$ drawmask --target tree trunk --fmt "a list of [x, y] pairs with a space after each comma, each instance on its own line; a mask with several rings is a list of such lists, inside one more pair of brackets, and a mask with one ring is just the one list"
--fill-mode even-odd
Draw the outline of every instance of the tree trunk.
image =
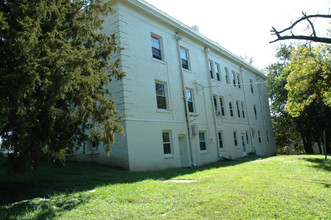
[[308, 136], [304, 137], [303, 138], [304, 148], [306, 153], [309, 154], [314, 154], [312, 146], [312, 142], [310, 137]]

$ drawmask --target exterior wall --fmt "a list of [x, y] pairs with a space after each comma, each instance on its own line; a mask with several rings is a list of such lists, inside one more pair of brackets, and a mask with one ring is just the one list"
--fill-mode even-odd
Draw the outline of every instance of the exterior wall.
[[[185, 30], [189, 28], [143, 2], [134, 0], [113, 1], [116, 13], [106, 20], [104, 31], [108, 34], [116, 32], [118, 36], [118, 42], [124, 49], [121, 54], [122, 70], [126, 72], [126, 77], [120, 81], [111, 84], [110, 91], [124, 117], [125, 137], [118, 139], [118, 143], [114, 145], [110, 158], [106, 159], [100, 151], [100, 157], [101, 162], [113, 163], [134, 171], [167, 169], [171, 167], [198, 166], [216, 161], [223, 157], [230, 158], [236, 158], [244, 156], [251, 151], [266, 156], [274, 153], [274, 146], [270, 116], [265, 84], [266, 77], [252, 67], [248, 66], [227, 51], [192, 30]], [[158, 109], [157, 104], [155, 86], [155, 82], [164, 83], [166, 92], [167, 110]], [[155, 59], [152, 55], [151, 33], [161, 39], [162, 60]], [[187, 97], [182, 88], [192, 90], [194, 112], [186, 114], [184, 101]], [[231, 77], [232, 71], [239, 75], [241, 88], [225, 82], [225, 68], [227, 68]], [[182, 69], [179, 52], [179, 48], [184, 48], [188, 51], [189, 59], [189, 70]], [[216, 79], [215, 70], [213, 79], [211, 79], [208, 64], [209, 60], [220, 65], [220, 80]], [[169, 132], [170, 138], [171, 154], [164, 154], [162, 132]], [[213, 100], [213, 96], [218, 97], [217, 106], [220, 111], [219, 97], [223, 97], [225, 114], [221, 115], [216, 111]], [[206, 150], [200, 150], [200, 142], [199, 135], [202, 131], [205, 135]], [[219, 146], [218, 132], [222, 133], [223, 148]], [[234, 116], [230, 117], [229, 102], [233, 105]], [[238, 100], [240, 104], [240, 117], [238, 116], [236, 106]], [[253, 80], [254, 93], [251, 93], [250, 80]], [[234, 131], [237, 135], [237, 147], [234, 142]], [[253, 106], [256, 106], [257, 116], [256, 120]], [[242, 104], [244, 108], [245, 119], [242, 115]], [[260, 131], [260, 141], [257, 135]]]

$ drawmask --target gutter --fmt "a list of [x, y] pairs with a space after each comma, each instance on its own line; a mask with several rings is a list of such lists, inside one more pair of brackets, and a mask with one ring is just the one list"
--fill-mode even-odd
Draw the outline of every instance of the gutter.
[[190, 153], [191, 167], [193, 167], [194, 166], [193, 159], [192, 145], [191, 130], [191, 124], [189, 116], [188, 105], [186, 93], [186, 88], [184, 78], [183, 70], [181, 64], [180, 47], [179, 42], [182, 38], [178, 33], [177, 31], [175, 35], [175, 36], [177, 47], [178, 58], [179, 64], [180, 74], [182, 89], [184, 105], [185, 116], [187, 128], [188, 141], [189, 145]]

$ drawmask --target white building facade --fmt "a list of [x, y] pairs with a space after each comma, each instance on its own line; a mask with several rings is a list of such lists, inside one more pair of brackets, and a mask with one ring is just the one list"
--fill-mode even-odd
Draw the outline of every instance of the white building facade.
[[105, 164], [117, 166], [134, 171], [159, 170], [174, 167], [182, 167], [199, 166], [225, 158], [239, 158], [252, 152], [261, 155], [273, 155], [275, 151], [274, 139], [265, 82], [267, 78], [262, 72], [243, 61], [219, 45], [200, 34], [197, 27], [190, 28], [145, 2], [140, 0], [112, 0], [112, 7], [116, 12], [105, 19], [104, 30], [107, 34], [117, 33], [118, 43], [121, 47], [125, 48], [120, 55], [122, 71], [126, 72], [126, 77], [119, 81], [113, 81], [110, 85], [109, 89], [117, 104], [117, 108], [123, 116], [122, 124], [125, 131], [125, 136], [118, 135], [116, 144], [112, 145], [111, 156], [107, 156], [102, 147], [91, 146], [84, 150], [79, 150], [75, 155], [76, 159], [86, 161], [94, 161]]

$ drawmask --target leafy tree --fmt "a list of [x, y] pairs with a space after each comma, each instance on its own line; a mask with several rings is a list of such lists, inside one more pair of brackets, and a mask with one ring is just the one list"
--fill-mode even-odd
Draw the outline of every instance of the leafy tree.
[[[63, 163], [73, 150], [88, 140], [104, 144], [106, 151], [110, 152], [110, 145], [114, 140], [114, 134], [122, 132], [120, 117], [113, 100], [108, 95], [107, 87], [111, 79], [119, 79], [125, 75], [118, 68], [120, 60], [114, 60], [113, 55], [121, 49], [116, 44], [116, 35], [107, 36], [101, 32], [103, 21], [101, 17], [111, 12], [109, 3], [105, 3], [101, 0], [59, 0], [55, 1], [41, 0], [18, 1], [14, 0], [0, 0], [0, 7], [0, 135], [3, 141], [2, 147], [13, 148], [14, 153], [9, 155], [8, 166], [10, 173], [23, 172], [29, 169], [37, 170], [40, 160], [44, 158]], [[108, 62], [112, 58], [113, 63]]]
[[309, 106], [314, 100], [319, 103], [331, 107], [331, 47], [327, 45], [321, 45], [314, 47], [310, 47], [301, 45], [292, 51], [290, 66], [289, 64], [286, 69], [289, 73], [287, 84], [285, 88], [289, 91], [286, 109], [292, 116], [296, 117], [303, 111], [304, 107]]
[[276, 56], [279, 60], [279, 61], [267, 67], [268, 75], [267, 85], [268, 89], [268, 94], [271, 101], [271, 110], [273, 118], [273, 127], [275, 134], [275, 140], [277, 151], [280, 153], [286, 153], [290, 145], [294, 145], [298, 140], [299, 133], [296, 127], [294, 118], [289, 115], [285, 110], [288, 92], [285, 88], [287, 81], [288, 72], [284, 72], [285, 67], [289, 64], [289, 60], [292, 46], [283, 44], [278, 48]]
[[[284, 152], [289, 145], [294, 144], [298, 141], [298, 137], [302, 138], [304, 148], [307, 153], [313, 153], [312, 142], [318, 142], [321, 151], [321, 146], [323, 129], [328, 130], [331, 125], [330, 111], [330, 107], [325, 104], [323, 97], [328, 97], [324, 95], [316, 96], [321, 98], [312, 98], [310, 103], [306, 102], [306, 105], [299, 109], [301, 102], [307, 97], [315, 92], [319, 94], [327, 94], [328, 86], [322, 87], [320, 86], [327, 82], [313, 84], [311, 80], [309, 85], [304, 83], [308, 76], [302, 76], [302, 71], [314, 72], [316, 65], [312, 65], [309, 56], [320, 57], [314, 52], [311, 54], [306, 54], [308, 59], [302, 59], [300, 64], [296, 61], [300, 55], [295, 52], [303, 46], [296, 47], [283, 45], [278, 49], [277, 56], [280, 61], [268, 67], [268, 80], [267, 84], [272, 104], [271, 108], [274, 120], [273, 124], [275, 133], [275, 140], [278, 151]], [[293, 101], [299, 102], [299, 104], [293, 104], [296, 111], [291, 112], [289, 109]], [[294, 70], [298, 71], [300, 76], [292, 76], [296, 73]], [[303, 88], [311, 88], [305, 92]], [[296, 84], [296, 87], [288, 87], [291, 85]], [[295, 94], [294, 99], [292, 98], [292, 94]], [[320, 75], [315, 76], [320, 79]], [[300, 90], [296, 91], [297, 86]], [[300, 93], [299, 96], [295, 93]], [[321, 60], [319, 63], [323, 63]]]
[[[331, 126], [331, 47], [328, 45], [320, 45], [313, 47], [300, 45], [291, 52], [290, 63], [284, 70], [289, 73], [287, 79], [287, 83], [284, 89], [288, 90], [288, 99], [286, 105], [286, 110], [292, 117], [298, 117], [303, 114], [309, 114], [305, 116], [305, 120], [312, 121], [310, 125], [307, 128], [310, 134], [314, 134], [313, 138], [304, 140], [305, 144], [310, 145], [312, 141], [315, 141], [321, 143], [323, 139], [323, 131], [326, 131], [327, 134], [331, 132], [330, 128]], [[330, 137], [327, 137], [327, 151], [331, 153], [330, 146]]]

